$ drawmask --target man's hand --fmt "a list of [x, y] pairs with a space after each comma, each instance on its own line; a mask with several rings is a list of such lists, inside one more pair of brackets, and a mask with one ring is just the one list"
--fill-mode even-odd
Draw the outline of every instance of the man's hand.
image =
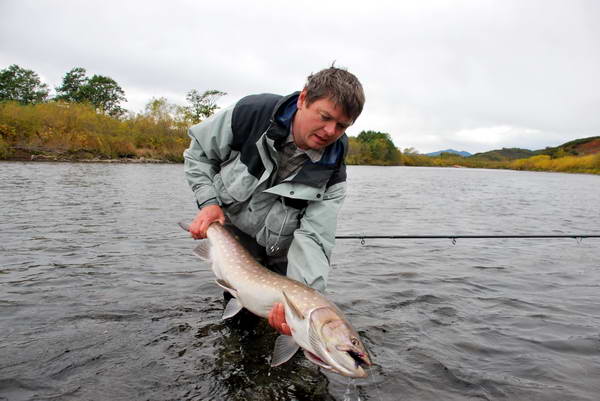
[[190, 226], [189, 232], [194, 239], [202, 239], [206, 238], [206, 233], [208, 228], [211, 223], [216, 222], [225, 223], [225, 217], [223, 212], [220, 206], [216, 205], [209, 205], [202, 208], [197, 214]]
[[273, 307], [269, 313], [268, 318], [269, 324], [282, 334], [290, 336], [292, 335], [291, 330], [287, 323], [286, 324], [284, 305], [281, 303], [276, 303]]

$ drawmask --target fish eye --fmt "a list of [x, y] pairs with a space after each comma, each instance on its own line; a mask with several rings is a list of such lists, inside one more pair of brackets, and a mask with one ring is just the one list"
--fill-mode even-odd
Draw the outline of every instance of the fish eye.
[[352, 345], [357, 346], [359, 345], [359, 342], [357, 338], [353, 337], [352, 336], [351, 341]]

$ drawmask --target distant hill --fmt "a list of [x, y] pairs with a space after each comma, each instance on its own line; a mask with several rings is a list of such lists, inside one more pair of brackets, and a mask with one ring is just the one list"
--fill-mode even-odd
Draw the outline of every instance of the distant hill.
[[435, 157], [433, 156], [438, 156], [443, 153], [447, 153], [456, 154], [464, 157], [468, 157], [471, 156], [471, 153], [464, 151], [459, 151], [452, 149], [447, 149], [445, 150], [437, 151], [435, 152], [427, 153], [426, 156], [430, 156]]
[[527, 149], [515, 148], [502, 148], [502, 149], [479, 153], [473, 154], [470, 158], [492, 161], [507, 161], [531, 157], [539, 153]]
[[536, 151], [537, 154], [546, 154], [552, 156], [553, 158], [570, 155], [581, 156], [600, 152], [600, 136], [596, 136], [594, 137], [582, 138], [565, 143], [556, 147], [548, 147], [544, 149]]
[[596, 136], [574, 140], [555, 147], [550, 147], [533, 151], [532, 150], [517, 148], [504, 148], [497, 150], [473, 154], [470, 158], [492, 161], [508, 161], [527, 158], [537, 155], [544, 154], [549, 155], [554, 158], [571, 155], [581, 156], [600, 152], [600, 136]]

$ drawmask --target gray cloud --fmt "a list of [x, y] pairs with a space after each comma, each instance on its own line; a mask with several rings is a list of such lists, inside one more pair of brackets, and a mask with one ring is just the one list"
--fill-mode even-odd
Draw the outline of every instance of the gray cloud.
[[287, 93], [301, 88], [307, 75], [335, 62], [355, 73], [362, 81], [368, 97], [364, 113], [349, 133], [354, 134], [367, 129], [389, 132], [398, 147], [414, 147], [424, 152], [452, 147], [473, 152], [503, 147], [541, 148], [585, 136], [600, 135], [600, 50], [599, 3], [594, 1], [462, 1], [392, 2], [312, 1], [286, 4], [274, 1], [235, 2], [155, 1], [106, 1], [100, 2], [4, 0], [0, 5], [0, 68], [15, 63], [38, 72], [50, 86], [57, 86], [65, 72], [76, 66], [114, 78], [126, 91], [129, 109], [139, 111], [151, 97], [166, 96], [170, 101], [182, 103], [188, 89], [218, 89], [230, 93], [220, 101], [224, 106], [251, 92]]

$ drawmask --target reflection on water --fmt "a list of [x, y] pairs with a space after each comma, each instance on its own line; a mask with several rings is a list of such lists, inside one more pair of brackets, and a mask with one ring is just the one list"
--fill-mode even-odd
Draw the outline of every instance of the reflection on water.
[[[249, 317], [221, 322], [222, 292], [214, 283], [210, 269], [191, 254], [194, 242], [179, 230], [175, 222], [194, 216], [194, 204], [182, 176], [182, 165], [137, 165], [0, 163], [0, 332], [0, 400], [224, 400], [463, 400], [468, 399], [595, 400], [600, 389], [600, 283], [600, 240], [460, 240], [454, 245], [448, 240], [401, 240], [337, 241], [328, 294], [346, 314], [368, 346], [375, 364], [368, 379], [352, 380], [321, 371], [300, 353], [284, 366], [270, 369], [269, 362], [276, 335], [263, 320], [253, 325]], [[599, 176], [459, 169], [353, 167], [349, 169], [349, 195], [342, 212], [338, 233], [368, 235], [598, 233], [600, 194]]]

